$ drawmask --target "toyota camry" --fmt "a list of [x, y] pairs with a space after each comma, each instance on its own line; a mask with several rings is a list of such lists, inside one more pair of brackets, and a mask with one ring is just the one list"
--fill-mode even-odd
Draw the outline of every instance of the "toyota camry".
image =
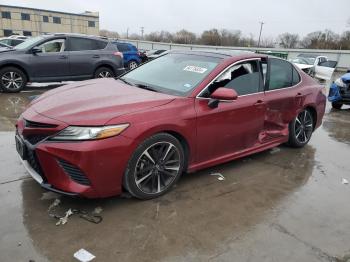
[[168, 192], [183, 174], [192, 172], [285, 144], [294, 147], [303, 147], [308, 143], [315, 129], [320, 126], [324, 114], [326, 100], [324, 88], [290, 62], [277, 58], [246, 52], [202, 51], [172, 51], [125, 74], [117, 79], [109, 78], [72, 83], [47, 92], [33, 100], [17, 121], [16, 147], [26, 169], [41, 186], [49, 190], [69, 195], [78, 195], [90, 198], [106, 197], [121, 194], [123, 190], [140, 199], [150, 199]]

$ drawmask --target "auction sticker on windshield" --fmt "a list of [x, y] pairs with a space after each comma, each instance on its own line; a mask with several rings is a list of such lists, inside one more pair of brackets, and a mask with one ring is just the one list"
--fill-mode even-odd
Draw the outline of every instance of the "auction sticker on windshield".
[[187, 66], [182, 70], [186, 71], [198, 73], [202, 74], [207, 71], [207, 68], [205, 68], [194, 66]]

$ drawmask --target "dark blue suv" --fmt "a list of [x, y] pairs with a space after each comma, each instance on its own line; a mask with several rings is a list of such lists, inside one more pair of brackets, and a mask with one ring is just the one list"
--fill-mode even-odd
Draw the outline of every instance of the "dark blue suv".
[[126, 69], [130, 70], [136, 68], [142, 61], [140, 54], [138, 50], [134, 45], [129, 43], [123, 42], [113, 41], [115, 42], [111, 42], [116, 45], [119, 51], [123, 53], [124, 61], [124, 65]]

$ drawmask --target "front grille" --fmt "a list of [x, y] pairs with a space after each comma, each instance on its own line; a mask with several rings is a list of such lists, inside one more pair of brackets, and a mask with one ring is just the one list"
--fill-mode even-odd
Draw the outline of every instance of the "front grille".
[[27, 152], [27, 160], [30, 166], [41, 176], [43, 176], [43, 173], [40, 164], [36, 155], [35, 150], [29, 149], [28, 147]]
[[25, 137], [25, 140], [29, 142], [30, 144], [34, 145], [47, 138], [49, 136], [45, 135], [41, 135], [37, 134], [39, 135], [29, 135]]
[[60, 159], [59, 158], [58, 162], [68, 176], [74, 181], [80, 184], [85, 185], [90, 185], [90, 181], [89, 180], [79, 168], [71, 164], [64, 160]]
[[56, 128], [57, 126], [58, 125], [51, 124], [41, 123], [27, 120], [23, 120], [25, 121], [25, 127], [32, 128]]

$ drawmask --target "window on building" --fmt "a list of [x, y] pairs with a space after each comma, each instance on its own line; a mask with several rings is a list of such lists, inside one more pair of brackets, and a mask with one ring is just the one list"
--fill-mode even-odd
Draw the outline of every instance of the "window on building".
[[4, 36], [9, 36], [13, 35], [13, 31], [8, 29], [4, 29], [3, 32], [4, 30]]
[[21, 19], [24, 20], [28, 20], [29, 22], [30, 18], [30, 14], [26, 13], [21, 13]]
[[53, 17], [53, 23], [57, 24], [61, 24], [61, 18], [59, 17]]
[[32, 36], [32, 32], [30, 31], [23, 31], [23, 35], [26, 36]]
[[47, 16], [43, 16], [43, 22], [44, 22], [48, 23], [49, 21], [49, 17]]
[[95, 21], [88, 21], [88, 27], [95, 27]]
[[7, 19], [11, 19], [11, 13], [7, 11], [0, 12], [2, 13], [2, 18]]

